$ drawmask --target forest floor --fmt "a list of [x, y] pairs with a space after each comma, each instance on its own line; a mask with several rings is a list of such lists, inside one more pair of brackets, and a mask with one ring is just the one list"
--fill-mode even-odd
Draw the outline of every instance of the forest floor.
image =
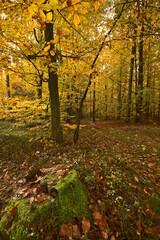
[[[29, 168], [34, 162], [44, 173], [56, 166], [55, 174], [60, 179], [66, 171], [73, 169], [77, 170], [81, 179], [86, 185], [88, 189], [89, 207], [91, 212], [99, 214], [99, 222], [93, 221], [89, 232], [85, 233], [80, 229], [82, 235], [81, 239], [93, 239], [97, 240], [102, 239], [160, 239], [160, 133], [160, 127], [158, 124], [146, 125], [127, 125], [120, 122], [107, 121], [85, 122], [81, 126], [79, 143], [74, 145], [72, 141], [75, 125], [64, 124], [64, 144], [58, 147], [50, 137], [49, 123], [45, 120], [40, 120], [30, 123], [0, 121], [0, 212], [1, 210], [0, 218], [4, 214], [6, 205], [12, 197], [22, 198], [24, 197], [33, 199], [32, 192], [32, 185], [26, 182], [24, 177], [27, 173]], [[58, 236], [57, 239], [62, 239]]]

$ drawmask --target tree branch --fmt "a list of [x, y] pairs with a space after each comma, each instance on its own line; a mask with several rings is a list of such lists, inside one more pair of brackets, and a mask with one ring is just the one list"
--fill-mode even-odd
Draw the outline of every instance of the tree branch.
[[[80, 103], [78, 113], [77, 127], [75, 131], [73, 139], [74, 143], [78, 143], [77, 142], [79, 138], [79, 129], [81, 117], [81, 114], [84, 100], [85, 100], [87, 93], [92, 81], [93, 75], [93, 71], [90, 75], [89, 79], [88, 84], [82, 97]], [[92, 70], [95, 66], [97, 60], [102, 50], [105, 45], [106, 39], [111, 33], [117, 23], [117, 22], [120, 18], [124, 10], [125, 5], [128, 3], [128, 0], [126, 0], [125, 4], [124, 2], [122, 8], [120, 12], [117, 17], [116, 17], [114, 22], [111, 28], [105, 36], [103, 42], [101, 44], [97, 54], [91, 66], [91, 68]]]

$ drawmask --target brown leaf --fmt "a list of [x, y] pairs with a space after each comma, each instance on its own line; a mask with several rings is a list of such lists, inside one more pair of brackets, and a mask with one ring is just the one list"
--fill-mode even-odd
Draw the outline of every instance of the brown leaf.
[[60, 236], [64, 237], [67, 236], [69, 237], [70, 235], [70, 228], [68, 224], [63, 224], [61, 225]]
[[59, 29], [57, 29], [57, 35], [60, 36], [62, 35], [62, 31]]
[[93, 212], [93, 214], [94, 224], [98, 226], [100, 222], [101, 222], [103, 217], [101, 213], [100, 215], [100, 212], [97, 211]]
[[72, 0], [67, 0], [67, 4], [69, 8], [70, 7], [72, 3]]
[[84, 217], [83, 218], [82, 223], [82, 227], [83, 231], [89, 231], [91, 226], [90, 222], [89, 221], [89, 220]]
[[47, 199], [47, 196], [46, 195], [42, 193], [43, 194], [37, 195], [36, 200], [39, 204], [40, 203]]
[[74, 238], [80, 239], [81, 237], [80, 231], [77, 225], [73, 225], [72, 228], [72, 234]]

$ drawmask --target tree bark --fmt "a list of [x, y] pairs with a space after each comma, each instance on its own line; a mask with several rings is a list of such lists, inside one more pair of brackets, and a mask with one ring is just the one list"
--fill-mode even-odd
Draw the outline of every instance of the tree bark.
[[7, 97], [10, 98], [11, 97], [10, 90], [10, 81], [9, 74], [7, 74], [6, 77], [6, 81], [7, 93]]
[[121, 116], [122, 101], [121, 94], [121, 89], [122, 75], [122, 58], [120, 61], [120, 73], [119, 78], [118, 93], [118, 100], [117, 115], [117, 120], [120, 120]]
[[[151, 46], [150, 48], [150, 42], [149, 40], [148, 47], [148, 53], [147, 68], [147, 90], [149, 90], [150, 86], [151, 74], [151, 70], [150, 55]], [[145, 106], [146, 104], [145, 111], [145, 118], [148, 119], [149, 119], [150, 111], [150, 99], [149, 101], [150, 96], [150, 92], [146, 92], [146, 102]]]
[[[50, 62], [55, 64], [51, 68], [49, 64], [48, 65], [48, 86], [50, 98], [51, 117], [52, 132], [52, 136], [55, 141], [60, 144], [63, 142], [63, 136], [62, 129], [60, 121], [60, 102], [59, 98], [58, 81], [58, 76], [56, 70], [56, 59], [55, 55], [53, 56], [49, 54]], [[53, 43], [52, 45], [50, 41], [54, 39], [53, 32], [53, 24], [51, 23], [46, 23], [45, 34], [45, 41], [50, 43], [50, 50], [52, 50], [54, 49], [54, 45]]]
[[92, 117], [92, 121], [95, 122], [95, 108], [96, 98], [95, 85], [95, 81], [94, 83], [93, 96], [93, 108]]
[[131, 103], [132, 89], [133, 75], [134, 63], [134, 59], [136, 52], [136, 43], [134, 38], [133, 43], [131, 54], [134, 56], [131, 58], [130, 67], [130, 72], [129, 79], [128, 94], [127, 109], [126, 118], [126, 122], [128, 123], [130, 122], [131, 108]]
[[42, 79], [40, 79], [39, 84], [39, 86], [37, 88], [37, 97], [38, 99], [42, 99]]
[[[139, 41], [139, 69], [138, 76], [137, 97], [137, 101], [136, 118], [136, 122], [141, 122], [142, 120], [143, 103], [143, 79], [144, 75], [143, 70], [144, 63], [143, 58], [143, 39], [144, 27], [142, 22], [141, 29], [141, 35]], [[139, 16], [143, 17], [142, 15], [144, 14], [140, 14], [140, 3], [138, 0], [138, 6]], [[143, 0], [142, 1], [142, 8], [145, 8], [144, 7], [144, 5]], [[144, 10], [144, 9], [141, 9], [143, 10]]]

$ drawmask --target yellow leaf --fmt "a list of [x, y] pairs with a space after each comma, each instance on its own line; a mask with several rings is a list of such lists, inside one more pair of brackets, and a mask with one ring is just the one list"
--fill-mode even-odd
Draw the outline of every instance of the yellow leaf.
[[40, 11], [40, 17], [42, 21], [45, 21], [46, 16], [45, 15], [43, 12], [43, 11], [40, 10], [39, 13]]
[[44, 0], [34, 0], [34, 3], [40, 4], [44, 3]]
[[61, 5], [61, 9], [63, 9], [66, 5], [66, 1], [64, 1]]
[[50, 45], [46, 47], [44, 49], [45, 53], [46, 52], [50, 49]]
[[46, 16], [48, 21], [52, 21], [53, 16], [52, 12], [49, 12], [49, 14], [48, 12]]
[[45, 4], [43, 5], [42, 5], [41, 9], [42, 9], [46, 11], [50, 11], [52, 8], [53, 7], [49, 4]]
[[55, 55], [55, 51], [51, 50], [50, 53], [53, 57]]
[[85, 14], [88, 12], [86, 9], [80, 8], [76, 11], [78, 11], [78, 13]]
[[28, 29], [30, 31], [32, 31], [33, 30], [35, 26], [35, 22], [33, 21], [31, 22], [30, 23]]
[[86, 24], [87, 20], [82, 14], [81, 19], [81, 20], [85, 22]]
[[84, 6], [89, 8], [90, 7], [90, 3], [88, 2], [82, 2], [82, 3]]
[[29, 8], [28, 9], [28, 10], [30, 14], [31, 15], [37, 12], [38, 10], [38, 5], [32, 4], [31, 4]]
[[100, 0], [100, 3], [105, 4], [105, 1], [104, 0]]
[[59, 37], [58, 37], [56, 38], [55, 38], [53, 42], [56, 43], [60, 42], [59, 41]]
[[76, 13], [74, 16], [74, 20], [73, 21], [76, 27], [78, 27], [78, 25], [80, 21], [79, 17]]
[[95, 10], [97, 11], [99, 7], [99, 2], [97, 0], [95, 3]]
[[58, 7], [58, 0], [50, 0], [50, 4], [53, 8], [53, 10], [56, 10]]

